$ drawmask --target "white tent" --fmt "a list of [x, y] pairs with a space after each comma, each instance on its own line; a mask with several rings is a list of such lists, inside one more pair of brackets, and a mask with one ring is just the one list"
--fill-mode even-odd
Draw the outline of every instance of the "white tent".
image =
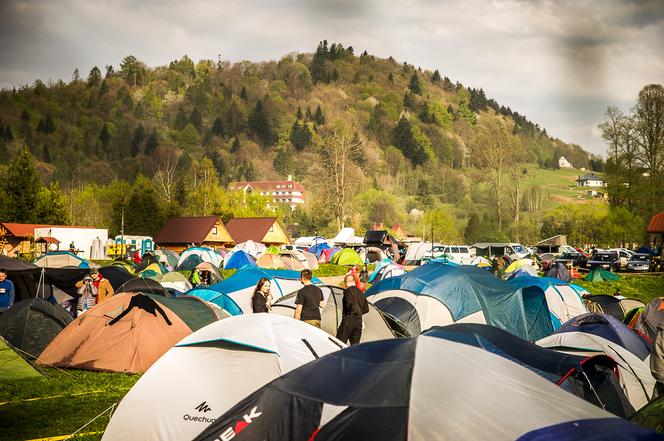
[[338, 233], [333, 240], [334, 245], [345, 244], [351, 245], [354, 244], [358, 244], [358, 245], [363, 243], [363, 238], [361, 237], [355, 236], [355, 232], [354, 228], [348, 227], [344, 227]]
[[618, 364], [620, 383], [627, 397], [634, 408], [638, 410], [647, 404], [653, 395], [655, 380], [652, 376], [647, 359], [643, 361], [623, 347], [599, 336], [582, 332], [565, 332], [551, 335], [536, 342], [539, 346], [571, 354], [592, 356], [602, 352], [612, 358]]
[[211, 263], [218, 268], [221, 264], [223, 259], [220, 254], [209, 248], [205, 247], [192, 247], [183, 251], [180, 255], [177, 267], [178, 269], [190, 256], [194, 255], [199, 256], [202, 261]]
[[236, 245], [232, 250], [232, 252], [236, 251], [241, 250], [250, 255], [256, 258], [260, 257], [264, 253], [266, 249], [265, 245], [261, 243], [257, 243], [251, 240], [246, 241]]
[[180, 273], [176, 272], [171, 272], [161, 275], [159, 275], [157, 279], [164, 288], [168, 288], [173, 289], [179, 292], [184, 293], [192, 289], [193, 287], [192, 285], [186, 277]]
[[[418, 265], [424, 257], [432, 257], [432, 245], [431, 242], [421, 242], [419, 243], [411, 243], [408, 247], [404, 259], [404, 265]], [[440, 247], [442, 246], [438, 243], [434, 243], [433, 248]]]
[[113, 440], [191, 440], [217, 418], [246, 396], [279, 376], [315, 359], [345, 347], [342, 343], [317, 328], [296, 320], [271, 314], [254, 314], [229, 318], [211, 324], [186, 337], [159, 359], [141, 378], [121, 401], [102, 438], [106, 441]]

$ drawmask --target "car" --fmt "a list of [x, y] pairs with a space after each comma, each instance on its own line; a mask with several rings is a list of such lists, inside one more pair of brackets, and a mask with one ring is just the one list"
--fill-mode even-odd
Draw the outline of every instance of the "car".
[[627, 250], [623, 248], [612, 248], [607, 251], [611, 252], [615, 252], [618, 255], [621, 269], [626, 269], [628, 264], [629, 259], [631, 258], [634, 253], [631, 251]]
[[575, 267], [579, 267], [584, 268], [588, 262], [588, 258], [583, 254], [575, 251], [576, 252], [567, 252], [562, 254], [559, 258], [554, 261], [559, 262], [564, 264], [571, 263]]
[[614, 252], [606, 251], [600, 251], [602, 252], [597, 252], [591, 256], [587, 263], [587, 267], [591, 269], [599, 267], [611, 271], [618, 271], [621, 267], [619, 258], [618, 253]]
[[653, 265], [652, 258], [649, 254], [636, 253], [629, 260], [627, 264], [627, 271], [650, 271]]

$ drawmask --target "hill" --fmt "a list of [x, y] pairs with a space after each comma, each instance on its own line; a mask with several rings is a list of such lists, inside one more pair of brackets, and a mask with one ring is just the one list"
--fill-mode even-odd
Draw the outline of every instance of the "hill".
[[[577, 168], [599, 168], [602, 163], [578, 146], [561, 142], [517, 112], [487, 97], [483, 89], [467, 87], [444, 76], [390, 58], [382, 60], [365, 52], [357, 57], [351, 47], [321, 42], [314, 54], [290, 54], [277, 61], [255, 63], [202, 60], [196, 63], [186, 56], [165, 66], [150, 68], [133, 56], [125, 57], [117, 68], [106, 66], [104, 74], [95, 66], [84, 79], [76, 69], [70, 82], [59, 81], [46, 84], [37, 79], [32, 85], [0, 92], [0, 156], [12, 159], [25, 144], [37, 161], [35, 165], [44, 183], [57, 182], [69, 199], [73, 222], [103, 224], [117, 230], [117, 215], [91, 215], [92, 208], [81, 209], [80, 199], [92, 191], [106, 210], [117, 204], [119, 181], [153, 191], [161, 211], [148, 228], [153, 231], [165, 216], [173, 213], [238, 215], [239, 206], [220, 201], [219, 193], [232, 180], [277, 179], [290, 174], [305, 184], [312, 194], [310, 205], [300, 213], [282, 213], [286, 222], [296, 221], [304, 232], [333, 230], [341, 221], [363, 228], [374, 222], [404, 222], [415, 228], [420, 220], [407, 215], [441, 206], [456, 206], [455, 230], [459, 234], [472, 212], [478, 212], [488, 227], [501, 229], [515, 219], [501, 205], [508, 205], [509, 191], [487, 178], [493, 162], [479, 160], [499, 132], [507, 141], [500, 156], [512, 158], [509, 163], [532, 171], [520, 177], [521, 193], [538, 184], [532, 172], [539, 176], [541, 167], [553, 168], [562, 154]], [[319, 184], [330, 163], [321, 146], [334, 127], [353, 135], [349, 142], [358, 146], [350, 196], [335, 213]], [[163, 178], [172, 170], [173, 177], [165, 187]], [[205, 185], [218, 187], [212, 196]], [[506, 162], [505, 182], [511, 186]]]

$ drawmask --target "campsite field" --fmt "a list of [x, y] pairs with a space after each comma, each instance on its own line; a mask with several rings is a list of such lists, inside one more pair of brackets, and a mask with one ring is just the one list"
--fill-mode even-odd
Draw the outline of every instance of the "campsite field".
[[594, 282], [576, 281], [577, 284], [584, 287], [592, 294], [604, 294], [611, 295], [620, 289], [620, 294], [626, 297], [636, 299], [641, 301], [647, 303], [654, 298], [664, 296], [664, 275], [643, 275], [621, 274], [621, 279], [614, 282]]

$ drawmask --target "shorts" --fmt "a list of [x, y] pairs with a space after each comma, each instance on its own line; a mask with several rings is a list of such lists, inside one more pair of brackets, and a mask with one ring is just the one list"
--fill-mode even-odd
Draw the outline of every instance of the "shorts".
[[302, 321], [310, 325], [311, 325], [320, 329], [321, 327], [321, 320], [304, 320]]

